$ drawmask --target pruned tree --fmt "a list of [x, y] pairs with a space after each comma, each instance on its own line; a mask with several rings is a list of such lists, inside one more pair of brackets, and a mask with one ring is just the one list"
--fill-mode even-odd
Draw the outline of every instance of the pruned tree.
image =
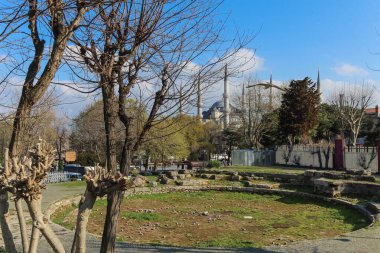
[[[44, 187], [42, 182], [46, 175], [49, 171], [54, 160], [54, 150], [50, 145], [45, 142], [40, 142], [28, 152], [28, 155], [22, 158], [16, 157], [9, 157], [7, 148], [4, 158], [4, 166], [0, 178], [0, 184], [2, 189], [12, 192], [17, 203], [21, 203], [16, 200], [24, 199], [27, 204], [31, 217], [34, 222], [31, 239], [23, 238], [23, 251], [36, 252], [40, 233], [43, 234], [55, 252], [64, 252], [63, 246], [45, 219], [41, 207], [41, 194]], [[18, 220], [23, 221], [23, 217]], [[22, 232], [26, 234], [26, 230]], [[24, 228], [25, 230], [25, 224], [23, 224]]]
[[296, 143], [296, 141], [303, 140], [307, 140], [311, 137], [309, 135], [311, 131], [316, 125], [318, 121], [318, 115], [320, 99], [320, 95], [317, 90], [314, 83], [307, 77], [302, 80], [292, 80], [282, 96], [281, 106], [279, 110], [279, 130], [282, 135], [291, 145]]
[[[189, 102], [197, 89], [197, 78], [213, 83], [221, 79], [221, 75], [215, 73], [222, 73], [223, 63], [237, 52], [248, 40], [242, 40], [234, 49], [216, 52], [211, 49], [220, 47], [220, 36], [221, 26], [213, 21], [219, 3], [215, 2], [182, 0], [178, 1], [161, 1], [139, 0], [137, 1], [105, 1], [97, 6], [96, 12], [90, 13], [86, 19], [95, 21], [91, 25], [79, 28], [77, 33], [72, 40], [76, 47], [71, 49], [71, 57], [67, 60], [75, 65], [84, 66], [81, 73], [76, 72], [77, 76], [91, 80], [102, 92], [104, 123], [105, 121], [107, 171], [116, 173], [116, 164], [120, 164], [120, 171], [123, 175], [127, 175], [133, 155], [146, 140], [146, 136], [152, 128], [160, 124], [169, 117], [175, 114], [179, 106]], [[107, 211], [102, 240], [101, 252], [113, 252], [116, 238], [116, 226], [124, 191], [114, 191], [107, 194]], [[134, 134], [131, 127], [138, 118], [128, 112], [127, 98], [134, 98], [143, 104], [147, 111], [147, 117], [141, 124], [138, 132]], [[122, 122], [124, 130], [123, 148], [119, 154], [115, 144], [117, 138], [115, 125], [117, 121]], [[193, 64], [198, 59], [203, 65]], [[207, 52], [207, 58], [202, 56]]]
[[[363, 85], [361, 86], [348, 86], [332, 95], [330, 100], [333, 105], [337, 108], [341, 122], [341, 129], [345, 124], [350, 131], [350, 135], [345, 137], [349, 139], [351, 145], [356, 146], [358, 136], [363, 123], [363, 119], [365, 115], [365, 111], [373, 102], [374, 87], [369, 85]], [[343, 134], [342, 130], [340, 134]]]
[[[22, 75], [23, 79], [21, 95], [15, 114], [13, 124], [13, 130], [9, 145], [9, 153], [10, 159], [20, 156], [25, 149], [22, 144], [25, 137], [26, 121], [31, 115], [33, 108], [45, 93], [54, 77], [60, 65], [66, 47], [72, 35], [81, 23], [84, 14], [89, 8], [89, 2], [75, 0], [55, 1], [43, 1], [29, 0], [27, 1], [2, 1], [0, 5], [0, 19], [1, 24], [0, 39], [1, 47], [7, 47], [10, 53], [12, 49], [13, 57], [17, 59], [17, 63], [10, 73], [14, 73], [15, 69]], [[6, 192], [2, 188], [0, 199], [0, 218], [3, 238], [7, 252], [16, 252], [15, 246], [13, 240], [6, 217], [7, 213], [8, 199]], [[16, 207], [20, 223], [24, 252], [28, 252], [28, 248], [24, 217], [21, 206], [21, 202], [16, 199]]]
[[[40, 210], [41, 191], [43, 187], [42, 180], [49, 166], [45, 158], [23, 159], [23, 154], [28, 152], [21, 142], [25, 137], [26, 121], [31, 115], [33, 108], [46, 92], [60, 66], [65, 53], [72, 69], [74, 74], [101, 91], [103, 104], [103, 115], [105, 124], [106, 170], [98, 169], [86, 176], [87, 184], [86, 191], [80, 202], [78, 217], [72, 252], [86, 252], [86, 226], [90, 211], [96, 198], [107, 195], [107, 212], [102, 241], [101, 252], [114, 252], [116, 225], [124, 190], [135, 185], [134, 181], [127, 178], [128, 170], [134, 152], [143, 144], [150, 129], [159, 125], [166, 119], [173, 115], [181, 102], [189, 103], [196, 92], [196, 79], [208, 80], [208, 84], [212, 84], [223, 78], [215, 73], [222, 71], [226, 62], [250, 40], [237, 40], [238, 44], [232, 50], [214, 51], [221, 48], [220, 39], [221, 26], [213, 21], [215, 10], [220, 4], [216, 2], [184, 0], [179, 1], [151, 0], [121, 1], [81, 1], [75, 0], [49, 1], [29, 1], [1, 3], [0, 10], [1, 20], [4, 29], [0, 33], [0, 42], [15, 49], [23, 63], [16, 66], [17, 71], [23, 74], [24, 80], [20, 98], [14, 118], [13, 131], [9, 146], [9, 160], [14, 161], [10, 170], [6, 161], [3, 173], [2, 192], [6, 190], [16, 194], [16, 205], [22, 234], [23, 252], [37, 252], [39, 235], [42, 233], [56, 252], [64, 252], [64, 248], [42, 217]], [[0, 217], [3, 236], [7, 252], [16, 252], [7, 220], [7, 195], [1, 194]], [[27, 201], [33, 221], [32, 237], [29, 244], [25, 231], [26, 225], [23, 216], [20, 199]], [[142, 122], [140, 116], [129, 110], [128, 98], [136, 99], [147, 110], [147, 116]], [[116, 122], [121, 122], [123, 127], [122, 149], [118, 156]], [[7, 186], [10, 177], [23, 189]], [[179, 93], [179, 86], [186, 87]], [[27, 181], [28, 172], [33, 174]], [[120, 173], [117, 169], [117, 162], [120, 166]], [[200, 65], [193, 64], [197, 59]]]

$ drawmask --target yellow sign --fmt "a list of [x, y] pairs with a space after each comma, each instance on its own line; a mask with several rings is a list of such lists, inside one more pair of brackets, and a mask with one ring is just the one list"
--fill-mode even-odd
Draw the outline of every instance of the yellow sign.
[[76, 152], [74, 151], [66, 151], [65, 154], [65, 158], [66, 162], [71, 162], [76, 161]]

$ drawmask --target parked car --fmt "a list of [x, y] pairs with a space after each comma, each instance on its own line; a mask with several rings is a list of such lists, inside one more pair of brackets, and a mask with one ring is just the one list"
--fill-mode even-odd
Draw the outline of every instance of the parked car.
[[81, 164], [68, 164], [64, 166], [64, 172], [78, 173], [82, 176], [84, 175], [86, 170], [85, 171], [85, 167], [80, 165]]
[[80, 173], [69, 172], [68, 174], [67, 172], [67, 177], [68, 181], [81, 181], [83, 177]]

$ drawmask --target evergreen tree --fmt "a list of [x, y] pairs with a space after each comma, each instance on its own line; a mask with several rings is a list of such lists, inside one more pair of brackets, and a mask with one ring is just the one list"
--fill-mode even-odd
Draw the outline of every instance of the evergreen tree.
[[317, 124], [315, 136], [314, 136], [316, 141], [321, 141], [334, 142], [336, 136], [342, 131], [346, 131], [346, 129], [342, 124], [340, 118], [338, 109], [335, 105], [331, 105], [324, 103], [320, 105], [318, 119], [318, 124]]
[[316, 84], [310, 79], [307, 77], [302, 80], [292, 80], [286, 91], [283, 95], [279, 115], [279, 130], [282, 137], [292, 144], [300, 140], [306, 140], [309, 136], [310, 132], [316, 125], [318, 121], [318, 116], [320, 99], [319, 94], [316, 88]]

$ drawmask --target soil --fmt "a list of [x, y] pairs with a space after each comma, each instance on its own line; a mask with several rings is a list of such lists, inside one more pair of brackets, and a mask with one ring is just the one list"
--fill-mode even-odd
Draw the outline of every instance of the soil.
[[[364, 217], [355, 211], [338, 205], [312, 200], [274, 195], [261, 195], [255, 194], [211, 191], [209, 192], [173, 193], [131, 196], [125, 199], [122, 205], [120, 218], [117, 229], [118, 240], [134, 243], [144, 243], [162, 245], [201, 247], [208, 246], [231, 247], [259, 247], [271, 245], [285, 245], [291, 242], [308, 239], [331, 237], [364, 227], [368, 224]], [[106, 200], [99, 200], [95, 205], [88, 224], [89, 233], [100, 234], [103, 228]], [[66, 227], [73, 228], [77, 211], [71, 206], [62, 208], [52, 216]]]

